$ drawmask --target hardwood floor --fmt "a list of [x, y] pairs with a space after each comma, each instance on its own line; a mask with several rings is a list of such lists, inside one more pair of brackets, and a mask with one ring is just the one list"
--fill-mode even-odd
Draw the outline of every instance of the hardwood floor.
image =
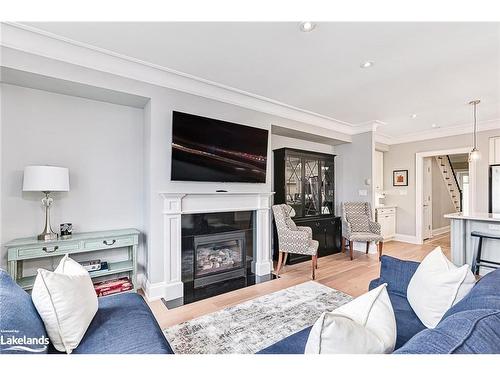
[[[165, 306], [161, 301], [153, 301], [149, 304], [159, 324], [162, 329], [218, 310], [238, 304], [251, 299], [311, 280], [311, 266], [310, 261], [282, 268], [279, 279], [252, 286], [169, 310]], [[318, 269], [316, 275], [316, 281], [328, 286], [342, 291], [353, 296], [358, 296], [366, 292], [370, 281], [378, 277], [380, 266], [378, 259], [378, 254], [366, 254], [355, 250], [353, 262], [346, 253], [336, 254], [318, 259]], [[384, 254], [402, 259], [420, 261], [432, 250], [437, 246], [441, 246], [446, 255], [450, 257], [450, 247], [449, 232], [427, 241], [422, 245], [416, 245], [394, 241], [384, 243]]]

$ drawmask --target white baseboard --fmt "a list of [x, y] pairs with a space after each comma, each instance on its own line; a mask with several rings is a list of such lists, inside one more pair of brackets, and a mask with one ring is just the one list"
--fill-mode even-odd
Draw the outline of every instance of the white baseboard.
[[172, 300], [183, 297], [183, 283], [179, 281], [178, 282], [166, 283], [164, 282], [152, 283], [146, 278], [144, 278], [143, 287], [144, 293], [148, 301], [153, 301], [162, 298], [166, 300]]
[[264, 262], [252, 262], [252, 269], [254, 273], [258, 276], [260, 276], [269, 275], [273, 270], [273, 266], [272, 261], [268, 261]]
[[394, 238], [395, 241], [406, 242], [406, 243], [417, 244], [423, 244], [417, 240], [416, 236], [400, 234], [396, 234]]
[[432, 230], [432, 235], [435, 236], [450, 232], [450, 227], [449, 225], [447, 226], [435, 229]]
[[146, 278], [144, 274], [142, 273], [138, 273], [137, 276], [137, 289], [142, 289], [144, 292], [145, 288]]

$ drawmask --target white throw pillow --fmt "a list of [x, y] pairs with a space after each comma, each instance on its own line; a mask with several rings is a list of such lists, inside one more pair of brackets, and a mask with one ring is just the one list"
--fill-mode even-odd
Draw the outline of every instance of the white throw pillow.
[[386, 288], [387, 284], [383, 284], [333, 311], [323, 313], [313, 327], [310, 333], [305, 350], [305, 354], [376, 354], [391, 353], [394, 349], [396, 341], [396, 322], [393, 309]]
[[56, 350], [70, 353], [78, 346], [97, 311], [98, 307], [97, 296], [88, 272], [78, 263], [65, 255], [53, 273], [39, 268], [32, 292], [32, 300], [39, 314], [43, 321], [49, 337]]
[[427, 328], [435, 328], [447, 310], [459, 301], [472, 289], [475, 284], [475, 278], [468, 265], [458, 267], [446, 258], [440, 247], [438, 247], [427, 255], [418, 267], [415, 273], [410, 280], [407, 291], [407, 298], [409, 303], [418, 317]]

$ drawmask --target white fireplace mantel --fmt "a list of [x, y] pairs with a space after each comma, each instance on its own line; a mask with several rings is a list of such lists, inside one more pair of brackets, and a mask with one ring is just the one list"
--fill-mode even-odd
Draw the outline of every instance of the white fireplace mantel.
[[210, 193], [190, 192], [161, 192], [160, 195], [163, 199], [163, 247], [165, 258], [164, 270], [165, 290], [162, 297], [166, 300], [173, 300], [183, 297], [183, 284], [181, 280], [181, 214], [242, 211], [255, 211], [254, 220], [254, 260], [252, 264], [253, 271], [258, 276], [268, 275], [272, 270], [271, 245], [271, 208], [273, 192], [216, 192]]

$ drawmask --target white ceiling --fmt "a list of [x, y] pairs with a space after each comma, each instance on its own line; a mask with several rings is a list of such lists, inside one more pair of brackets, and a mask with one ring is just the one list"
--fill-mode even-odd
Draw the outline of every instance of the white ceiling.
[[[431, 125], [435, 123], [442, 129], [471, 123], [471, 107], [466, 104], [471, 99], [480, 98], [482, 102], [478, 108], [478, 121], [500, 119], [500, 23], [319, 23], [313, 32], [305, 33], [299, 31], [298, 23], [289, 22], [271, 23], [93, 23], [24, 23], [31, 26], [68, 38], [229, 86], [349, 123], [355, 126], [376, 120], [386, 123], [378, 130], [386, 136], [399, 137], [413, 133], [432, 131]], [[372, 68], [362, 69], [358, 66], [367, 59], [376, 62]], [[409, 116], [414, 113], [418, 114], [415, 120]]]

